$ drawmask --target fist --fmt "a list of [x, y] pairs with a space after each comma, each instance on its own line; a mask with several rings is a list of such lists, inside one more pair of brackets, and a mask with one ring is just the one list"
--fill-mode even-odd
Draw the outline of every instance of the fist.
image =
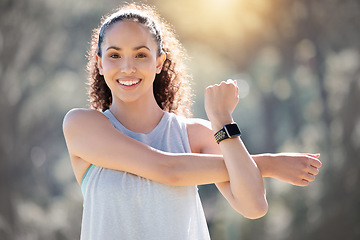
[[218, 125], [221, 127], [226, 124], [232, 123], [232, 114], [239, 100], [238, 92], [238, 88], [235, 80], [228, 80], [222, 82], [219, 84], [212, 85], [206, 88], [205, 93], [205, 109], [209, 120], [214, 124]]

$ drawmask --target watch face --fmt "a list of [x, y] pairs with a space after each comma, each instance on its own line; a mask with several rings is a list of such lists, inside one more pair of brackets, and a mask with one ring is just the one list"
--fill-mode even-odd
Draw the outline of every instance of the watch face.
[[229, 137], [233, 137], [241, 135], [241, 132], [237, 124], [236, 123], [234, 124], [229, 124], [224, 126], [225, 130], [228, 134]]

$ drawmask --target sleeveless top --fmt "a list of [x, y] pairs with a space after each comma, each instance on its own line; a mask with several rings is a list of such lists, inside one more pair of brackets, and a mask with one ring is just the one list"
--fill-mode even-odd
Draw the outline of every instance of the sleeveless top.
[[[116, 240], [120, 239], [129, 240], [170, 240], [181, 240], [210, 239], [202, 205], [198, 193], [197, 186], [170, 186], [135, 175], [126, 172], [113, 170], [91, 165], [83, 177], [81, 184], [84, 199], [83, 204], [83, 210], [81, 236], [81, 240]], [[125, 128], [110, 111], [106, 109], [105, 114], [116, 129], [128, 136], [161, 151], [176, 153], [187, 153], [191, 152], [184, 118], [179, 117], [172, 113], [165, 112], [160, 122], [151, 132], [146, 134], [133, 132]]]

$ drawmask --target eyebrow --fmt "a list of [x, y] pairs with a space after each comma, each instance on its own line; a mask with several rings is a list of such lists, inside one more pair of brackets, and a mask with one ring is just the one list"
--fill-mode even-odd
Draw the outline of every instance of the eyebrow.
[[[133, 50], [139, 50], [143, 48], [144, 48], [150, 51], [150, 48], [144, 45], [140, 45], [142, 46], [134, 47]], [[122, 49], [122, 48], [115, 46], [111, 46], [107, 48], [106, 51], [111, 50], [109, 49], [114, 49], [118, 51], [121, 51]]]

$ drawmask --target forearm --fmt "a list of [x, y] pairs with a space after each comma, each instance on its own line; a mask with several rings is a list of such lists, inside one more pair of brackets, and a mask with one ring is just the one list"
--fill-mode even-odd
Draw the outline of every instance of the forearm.
[[[229, 174], [222, 155], [206, 154], [180, 153], [168, 153], [154, 149], [133, 139], [131, 139], [119, 134], [124, 138], [122, 144], [117, 145], [115, 150], [115, 145], [108, 145], [103, 147], [103, 151], [98, 152], [102, 154], [98, 155], [93, 153], [83, 157], [87, 161], [98, 166], [115, 170], [126, 171], [139, 176], [171, 185], [183, 186], [188, 185], [201, 185], [221, 182], [225, 182], [230, 180]], [[266, 164], [269, 162], [266, 155], [256, 155], [254, 158], [258, 164], [262, 174], [266, 172]], [[146, 158], [146, 162], [139, 161]], [[138, 161], [138, 165], [133, 163]], [[128, 164], [130, 162], [133, 164]], [[138, 167], [140, 165], [143, 167]]]
[[[203, 155], [194, 154], [191, 158], [187, 160], [183, 157], [177, 159], [177, 166], [175, 170], [180, 177], [177, 180], [177, 185], [198, 185], [212, 183], [228, 182], [230, 179], [229, 174], [224, 161], [224, 156], [219, 154], [201, 154]], [[249, 155], [255, 163], [260, 172], [261, 177], [270, 177], [279, 179], [285, 182], [288, 182], [295, 185], [299, 185], [303, 184], [299, 175], [308, 168], [310, 164], [307, 160], [307, 156], [304, 154], [278, 154], [265, 153], [261, 154]], [[317, 165], [312, 157], [313, 164]], [[317, 163], [319, 168], [321, 163]], [[312, 174], [317, 175], [316, 171]]]
[[83, 155], [85, 160], [95, 165], [106, 168], [115, 170], [124, 171], [155, 181], [170, 185], [179, 186], [208, 184], [218, 182], [228, 181], [229, 177], [222, 155], [184, 153], [173, 153], [165, 152], [152, 148], [133, 139], [126, 138], [121, 145], [113, 149], [116, 146], [104, 146], [101, 154], [95, 151], [91, 154]]
[[[229, 139], [223, 141], [219, 144], [230, 179], [228, 186], [229, 192], [227, 198], [229, 202], [234, 208], [245, 216], [251, 218], [256, 218], [264, 214], [267, 210], [267, 204], [263, 182], [259, 168], [248, 152], [240, 137]], [[212, 129], [220, 129], [219, 125], [215, 125]]]
[[[153, 149], [148, 152], [144, 151], [143, 155], [147, 155], [147, 161], [157, 164], [156, 162], [161, 158], [164, 163], [159, 165], [165, 165], [166, 172], [171, 173], [165, 178], [166, 183], [170, 185], [184, 186], [187, 185], [199, 185], [223, 182], [226, 182], [230, 180], [229, 174], [224, 161], [224, 157], [221, 155], [207, 154], [175, 154], [158, 151]], [[258, 167], [263, 178], [264, 177], [271, 177], [268, 165], [270, 163], [268, 154], [259, 154], [250, 156]], [[94, 164], [98, 166], [118, 170], [123, 170], [123, 166], [119, 165], [120, 161], [98, 161], [94, 160]], [[141, 176], [147, 178], [152, 177], [152, 180], [157, 180], [155, 177], [155, 179], [147, 173], [141, 172]], [[141, 150], [142, 146], [138, 146], [135, 151], [139, 154], [144, 150]], [[150, 152], [154, 150], [154, 154]]]
[[[224, 161], [224, 156], [217, 154], [192, 154], [190, 157], [186, 158], [185, 155], [181, 156], [178, 154], [174, 154], [173, 157], [175, 157], [173, 161], [175, 161], [174, 170], [177, 176], [175, 185], [198, 185], [214, 183], [227, 182], [230, 180], [229, 173]], [[258, 168], [262, 177], [274, 177], [271, 171], [271, 160], [272, 154], [262, 154], [250, 155], [255, 164]], [[174, 156], [179, 156], [178, 158]]]
[[[172, 185], [182, 186], [189, 185], [201, 185], [222, 182], [226, 182], [230, 180], [229, 174], [222, 155], [208, 154], [195, 154], [169, 153], [156, 150], [141, 144], [136, 144], [135, 140], [128, 143], [127, 149], [133, 149], [132, 151], [128, 151], [127, 154], [121, 154], [119, 150], [115, 160], [112, 156], [93, 158], [92, 163], [98, 166], [111, 169], [124, 171], [125, 170], [119, 157], [132, 159], [137, 158], [146, 158], [150, 166], [144, 165], [139, 172], [138, 169], [134, 169], [132, 173], [137, 174], [142, 177]], [[251, 156], [261, 172], [262, 177], [269, 177], [268, 170], [269, 156], [265, 154]], [[157, 176], [161, 174], [150, 174], [153, 171], [159, 171], [168, 173], [166, 174], [162, 174], [164, 178], [160, 180]], [[150, 171], [145, 171], [145, 168], [151, 168]], [[136, 154], [136, 156], [132, 156], [132, 154]], [[108, 151], [109, 153], [113, 151]]]
[[170, 157], [170, 161], [173, 163], [170, 171], [174, 174], [169, 184], [172, 185], [182, 186], [189, 185], [199, 185], [215, 183], [220, 182], [224, 182], [229, 181], [229, 175], [222, 155], [206, 154], [173, 154], [165, 153]]
[[257, 165], [262, 177], [273, 177], [273, 175], [271, 171], [271, 158], [272, 154], [266, 153], [262, 154], [259, 154], [251, 155], [251, 157], [256, 164]]
[[[267, 211], [268, 207], [265, 194], [265, 189], [260, 171], [254, 160], [252, 159], [239, 136], [233, 136], [232, 138], [223, 140], [219, 144], [230, 179], [229, 183], [217, 184], [219, 189], [227, 199], [234, 209], [249, 218], [257, 218], [263, 216]], [[238, 102], [238, 88], [235, 81], [229, 80], [225, 82], [207, 87], [205, 91], [205, 109], [208, 117], [211, 123], [212, 129], [214, 134], [226, 125], [233, 122], [232, 114]]]
[[84, 157], [91, 163], [101, 167], [128, 172], [133, 174], [169, 185], [183, 186], [188, 185], [199, 185], [228, 181], [229, 177], [222, 155], [186, 153], [171, 153], [158, 150], [144, 144], [138, 141], [128, 137], [120, 133], [116, 134], [123, 138], [121, 145], [107, 145], [102, 147], [103, 151], [96, 151]]

